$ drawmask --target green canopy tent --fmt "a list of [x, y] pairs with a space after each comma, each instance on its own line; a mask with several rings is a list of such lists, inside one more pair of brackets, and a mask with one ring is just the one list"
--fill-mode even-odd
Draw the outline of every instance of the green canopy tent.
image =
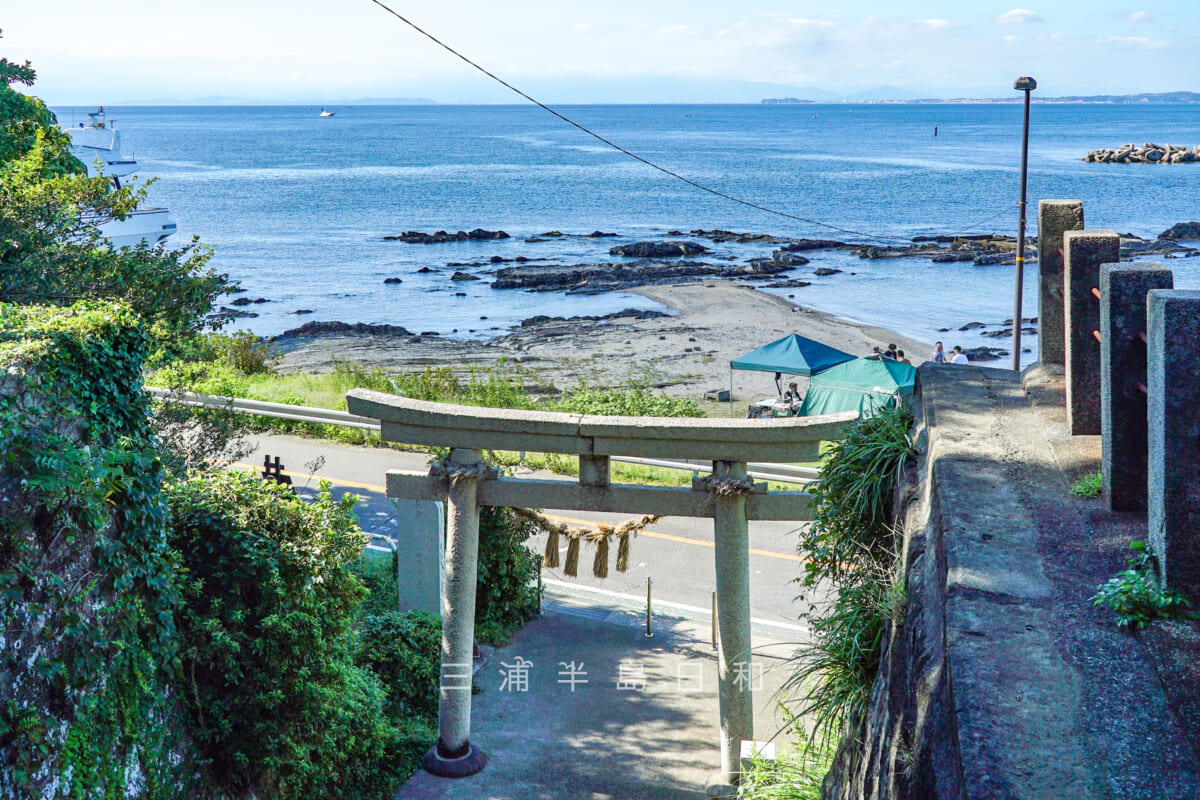
[[790, 334], [782, 338], [758, 348], [730, 362], [730, 380], [731, 416], [733, 412], [733, 370], [752, 370], [808, 376], [816, 375], [839, 364], [853, 360], [855, 356], [795, 334]]
[[916, 367], [889, 359], [858, 358], [838, 365], [814, 376], [799, 412], [803, 416], [827, 414], [845, 411], [856, 411], [866, 415], [874, 409], [891, 404], [895, 396], [911, 396], [914, 390]]

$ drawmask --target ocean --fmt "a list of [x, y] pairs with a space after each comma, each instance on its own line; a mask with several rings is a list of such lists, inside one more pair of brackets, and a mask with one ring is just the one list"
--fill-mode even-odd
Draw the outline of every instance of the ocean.
[[[465, 338], [491, 339], [532, 315], [593, 315], [656, 304], [632, 294], [571, 295], [490, 289], [491, 264], [467, 269], [483, 280], [450, 282], [451, 264], [524, 256], [563, 264], [608, 262], [611, 245], [699, 228], [866, 242], [933, 234], [1016, 233], [1022, 117], [1021, 105], [805, 105], [733, 105], [577, 106], [559, 110], [614, 142], [696, 182], [780, 211], [856, 231], [849, 234], [764, 213], [700, 191], [620, 154], [533, 106], [334, 106], [335, 118], [319, 118], [319, 107], [107, 107], [151, 185], [150, 203], [169, 207], [180, 231], [170, 242], [179, 247], [195, 235], [215, 248], [214, 266], [242, 284], [257, 316], [233, 325], [269, 337], [311, 320], [384, 323]], [[1087, 225], [1152, 238], [1175, 223], [1200, 218], [1200, 165], [1106, 165], [1081, 162], [1088, 150], [1134, 142], [1200, 145], [1200, 105], [1033, 105], [1031, 117], [1028, 235], [1036, 235], [1036, 207], [1040, 198], [1082, 199]], [[919, 340], [1003, 346], [1007, 341], [938, 331], [971, 322], [998, 323], [1012, 316], [1014, 267], [932, 263], [923, 259], [862, 260], [846, 252], [816, 251], [810, 264], [784, 276], [813, 281], [808, 287], [773, 290], [809, 307], [896, 330]], [[470, 230], [477, 227], [507, 231], [510, 240], [422, 245], [383, 240], [402, 231]], [[1179, 288], [1200, 288], [1200, 258], [1171, 260]], [[769, 253], [771, 246], [714, 245], [714, 257], [744, 259]], [[616, 232], [617, 238], [564, 237], [536, 243], [524, 240], [554, 229], [569, 234]], [[1036, 315], [1036, 264], [1026, 275], [1025, 316]], [[56, 108], [60, 123], [69, 124], [91, 109]], [[840, 268], [841, 274], [815, 278], [818, 267]], [[1036, 350], [1036, 336], [1022, 341]]]

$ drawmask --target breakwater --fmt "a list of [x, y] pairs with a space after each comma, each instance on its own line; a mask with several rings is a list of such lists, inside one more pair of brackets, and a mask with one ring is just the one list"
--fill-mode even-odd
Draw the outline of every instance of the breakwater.
[[1164, 145], [1146, 143], [1141, 146], [1126, 144], [1114, 149], [1102, 149], [1089, 152], [1082, 160], [1091, 163], [1191, 163], [1200, 161], [1200, 145], [1193, 147], [1181, 146], [1168, 144]]

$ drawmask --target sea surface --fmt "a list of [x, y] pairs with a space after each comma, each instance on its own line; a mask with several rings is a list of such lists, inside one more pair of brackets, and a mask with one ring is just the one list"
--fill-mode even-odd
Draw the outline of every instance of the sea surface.
[[[179, 247], [194, 235], [215, 248], [214, 265], [241, 283], [248, 297], [270, 301], [247, 307], [259, 316], [233, 326], [272, 336], [311, 320], [382, 323], [466, 338], [491, 338], [535, 314], [571, 316], [657, 306], [631, 293], [572, 295], [489, 289], [492, 266], [465, 269], [483, 280], [450, 282], [451, 262], [476, 263], [522, 255], [566, 264], [607, 262], [613, 244], [699, 228], [890, 244], [919, 234], [1017, 232], [1022, 114], [1020, 105], [804, 105], [786, 106], [658, 105], [559, 107], [564, 114], [635, 153], [718, 191], [854, 233], [776, 216], [705, 193], [615, 151], [535, 106], [336, 106], [336, 117], [320, 119], [318, 107], [108, 107], [144, 177], [154, 177], [149, 202], [169, 207], [180, 231], [170, 242]], [[1031, 114], [1028, 233], [1034, 236], [1039, 198], [1082, 199], [1087, 225], [1152, 238], [1178, 221], [1200, 219], [1200, 165], [1089, 165], [1080, 160], [1089, 150], [1136, 142], [1200, 145], [1200, 105], [1038, 105]], [[1014, 267], [931, 263], [924, 259], [863, 260], [846, 253], [817, 251], [809, 264], [785, 276], [813, 281], [809, 287], [775, 290], [796, 302], [931, 342], [1006, 345], [971, 333], [941, 333], [969, 322], [999, 323], [1012, 316]], [[420, 245], [383, 240], [401, 231], [478, 228], [507, 230], [510, 240]], [[1200, 258], [1171, 260], [1179, 288], [1200, 288]], [[769, 254], [770, 246], [715, 245], [715, 256], [742, 259]], [[554, 229], [569, 234], [616, 232], [617, 238], [564, 237], [536, 243], [524, 240]], [[1036, 315], [1036, 265], [1027, 273], [1023, 315]], [[61, 124], [81, 120], [88, 109], [57, 108]], [[825, 265], [844, 273], [822, 278], [810, 274]]]

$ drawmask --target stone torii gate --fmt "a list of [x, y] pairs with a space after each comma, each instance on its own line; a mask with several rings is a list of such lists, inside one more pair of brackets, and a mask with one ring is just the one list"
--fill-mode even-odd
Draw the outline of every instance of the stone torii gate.
[[[748, 520], [811, 520], [807, 492], [771, 492], [747, 478], [747, 461], [791, 462], [815, 459], [819, 442], [839, 438], [845, 426], [858, 415], [852, 412], [824, 416], [758, 420], [612, 417], [474, 407], [427, 402], [357, 388], [346, 395], [349, 413], [380, 420], [382, 440], [450, 448], [450, 456], [426, 473], [388, 471], [385, 489], [388, 497], [448, 502], [444, 576], [442, 660], [438, 742], [422, 763], [427, 772], [446, 777], [462, 777], [481, 771], [487, 759], [470, 741], [471, 685], [480, 506], [491, 506], [702, 517], [714, 519], [719, 639], [718, 666], [721, 760], [719, 782], [735, 785], [740, 768], [741, 741], [753, 739], [753, 709], [749, 682], [736, 680], [737, 664], [749, 670], [751, 647]], [[714, 464], [712, 477], [694, 479], [691, 489], [609, 483], [611, 456], [709, 460]], [[482, 460], [481, 451], [489, 449], [578, 455], [579, 482], [502, 478]]]

